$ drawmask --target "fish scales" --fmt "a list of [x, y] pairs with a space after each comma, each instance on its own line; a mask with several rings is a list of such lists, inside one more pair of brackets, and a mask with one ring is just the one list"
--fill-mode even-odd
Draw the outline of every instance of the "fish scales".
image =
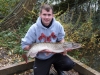
[[76, 49], [81, 47], [81, 44], [76, 43], [72, 42], [66, 42], [64, 43], [34, 43], [30, 50], [28, 51], [27, 56], [27, 57], [31, 57], [34, 58], [38, 52], [45, 50], [50, 50], [52, 52], [56, 53], [60, 53], [65, 51], [65, 49]]

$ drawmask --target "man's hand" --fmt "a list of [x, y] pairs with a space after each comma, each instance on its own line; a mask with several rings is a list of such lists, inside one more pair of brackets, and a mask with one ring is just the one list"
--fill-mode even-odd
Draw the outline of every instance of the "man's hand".
[[68, 54], [66, 53], [72, 50], [70, 49], [65, 49], [65, 51], [61, 53], [64, 55]]
[[39, 52], [43, 52], [52, 53], [54, 52], [49, 51], [51, 50], [45, 49]]
[[39, 52], [46, 52], [46, 55], [48, 55], [52, 53], [54, 54], [55, 53], [47, 49], [45, 49]]
[[29, 50], [31, 47], [31, 45], [27, 45], [24, 49], [25, 50]]

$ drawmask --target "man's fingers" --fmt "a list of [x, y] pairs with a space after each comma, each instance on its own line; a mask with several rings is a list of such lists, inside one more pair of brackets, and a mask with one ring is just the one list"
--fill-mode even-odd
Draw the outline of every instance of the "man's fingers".
[[66, 55], [67, 53], [67, 51], [65, 51], [61, 54]]
[[72, 49], [71, 48], [67, 48], [67, 49], [64, 50], [66, 51], [71, 51]]

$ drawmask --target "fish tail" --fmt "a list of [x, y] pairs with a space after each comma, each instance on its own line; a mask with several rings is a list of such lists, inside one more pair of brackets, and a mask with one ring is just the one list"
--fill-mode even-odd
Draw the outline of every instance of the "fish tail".
[[22, 57], [26, 63], [27, 64], [28, 63], [28, 59], [26, 55], [27, 54], [22, 54]]

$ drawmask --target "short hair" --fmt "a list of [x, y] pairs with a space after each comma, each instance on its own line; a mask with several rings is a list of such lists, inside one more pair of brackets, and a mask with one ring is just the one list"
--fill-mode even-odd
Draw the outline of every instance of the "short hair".
[[52, 6], [48, 4], [44, 4], [42, 5], [41, 5], [40, 9], [40, 13], [42, 13], [42, 9], [47, 10], [45, 11], [49, 12], [51, 8], [53, 14], [53, 6]]

